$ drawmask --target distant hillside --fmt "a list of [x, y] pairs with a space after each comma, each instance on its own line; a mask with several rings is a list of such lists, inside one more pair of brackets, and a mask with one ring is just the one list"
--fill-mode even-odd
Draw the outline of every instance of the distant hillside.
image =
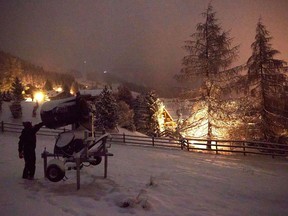
[[97, 81], [103, 83], [107, 83], [108, 85], [117, 84], [122, 84], [129, 88], [132, 91], [139, 92], [139, 93], [147, 91], [151, 89], [149, 87], [131, 82], [128, 81], [114, 74], [110, 73], [99, 73], [95, 72], [93, 73], [89, 73], [88, 75], [88, 79], [91, 80]]
[[[76, 70], [70, 70], [69, 73], [61, 73], [48, 71], [43, 69], [43, 67], [35, 65], [16, 56], [10, 54], [0, 50], [0, 85], [1, 91], [6, 91], [11, 90], [11, 86], [15, 78], [15, 77], [19, 77], [23, 85], [28, 85], [28, 84], [39, 88], [43, 88], [47, 80], [54, 86], [58, 86], [58, 85], [70, 87], [76, 81], [75, 77], [76, 79], [83, 78], [81, 73]], [[123, 79], [123, 78], [111, 73], [100, 73], [95, 72], [87, 74], [88, 81], [94, 81], [97, 83], [112, 85], [113, 84], [122, 84], [128, 87], [131, 91], [140, 92], [138, 93], [149, 91], [154, 89], [146, 85], [144, 85]], [[171, 91], [171, 86], [167, 91], [164, 89], [157, 89], [156, 94], [161, 97], [171, 97], [175, 96], [175, 89]]]
[[172, 98], [177, 96], [178, 95], [176, 87], [169, 86], [165, 87], [167, 88], [159, 87], [156, 89], [150, 86], [146, 85], [142, 85], [138, 83], [134, 83], [130, 81], [128, 81], [116, 75], [107, 73], [108, 74], [101, 75], [106, 78], [103, 79], [108, 83], [112, 82], [113, 83], [121, 83], [128, 87], [131, 91], [139, 92], [139, 93], [153, 90], [155, 91], [157, 96], [161, 97]]
[[54, 72], [48, 71], [43, 69], [43, 67], [37, 66], [29, 62], [24, 60], [5, 52], [0, 51], [0, 85], [2, 91], [6, 91], [11, 89], [11, 85], [15, 78], [15, 77], [19, 77], [24, 85], [30, 84], [36, 87], [41, 88], [44, 86], [47, 80], [51, 82], [53, 86], [60, 85], [65, 86], [65, 85], [70, 87], [74, 81], [74, 77], [68, 74]]

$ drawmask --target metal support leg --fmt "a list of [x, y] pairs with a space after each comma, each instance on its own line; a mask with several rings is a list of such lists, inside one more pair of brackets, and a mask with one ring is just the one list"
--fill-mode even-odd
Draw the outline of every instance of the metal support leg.
[[77, 185], [77, 190], [81, 189], [80, 188], [80, 158], [76, 158], [76, 171]]
[[104, 178], [107, 178], [107, 173], [108, 161], [108, 157], [106, 154], [104, 157]]
[[47, 178], [46, 172], [47, 168], [47, 155], [45, 150], [42, 154], [42, 155], [44, 162], [44, 178]]

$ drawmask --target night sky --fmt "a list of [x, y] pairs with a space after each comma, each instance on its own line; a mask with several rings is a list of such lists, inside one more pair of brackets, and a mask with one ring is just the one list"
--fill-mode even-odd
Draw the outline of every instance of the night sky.
[[288, 61], [288, 0], [282, 0], [136, 0], [0, 0], [0, 49], [50, 70], [59, 71], [67, 71], [73, 69], [81, 71], [102, 73], [106, 71], [128, 80], [155, 86], [167, 85], [180, 70], [181, 66], [181, 60], [186, 53], [182, 48], [183, 44], [195, 30], [196, 24], [204, 21], [200, 14], [206, 9], [210, 1], [224, 30], [230, 30], [230, 36], [234, 38], [233, 45], [240, 44], [238, 65], [245, 63], [251, 54], [250, 44], [254, 41], [256, 23], [260, 17], [273, 37], [272, 43], [273, 47], [281, 52], [278, 58]]

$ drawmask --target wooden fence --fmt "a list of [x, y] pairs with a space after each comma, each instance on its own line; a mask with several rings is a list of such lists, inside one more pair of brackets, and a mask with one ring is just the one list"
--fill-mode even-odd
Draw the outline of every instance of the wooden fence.
[[[112, 134], [111, 138], [110, 143], [123, 143], [128, 145], [145, 146], [164, 148], [176, 148], [189, 151], [200, 152], [209, 152], [219, 154], [228, 154], [239, 153], [245, 156], [249, 154], [265, 155], [269, 155], [273, 157], [278, 156], [284, 157], [288, 156], [288, 145], [283, 144], [254, 141], [225, 140], [215, 140], [199, 139], [189, 138], [180, 140], [171, 138], [161, 137], [152, 137], [138, 136], [122, 134]], [[206, 144], [211, 143], [208, 145]]]
[[[175, 139], [171, 138], [161, 137], [153, 137], [130, 135], [115, 133], [111, 133], [111, 138], [107, 141], [110, 143], [124, 144], [128, 145], [141, 146], [155, 147], [162, 148], [172, 148], [179, 149], [196, 152], [207, 152], [219, 154], [231, 154], [235, 153], [242, 154], [245, 156], [249, 154], [266, 155], [272, 156], [273, 158], [277, 156], [285, 157], [288, 156], [288, 145], [276, 143], [272, 143], [256, 141], [232, 140], [214, 140], [200, 139], [188, 138], [180, 140]], [[9, 123], [4, 123], [2, 120], [0, 131], [5, 132], [13, 132], [20, 133], [23, 128], [23, 126], [19, 124]], [[62, 132], [66, 131], [68, 130], [64, 128], [60, 129], [49, 129], [44, 127], [39, 130], [38, 135], [51, 136], [55, 136]], [[96, 137], [103, 134], [99, 132], [96, 132]]]

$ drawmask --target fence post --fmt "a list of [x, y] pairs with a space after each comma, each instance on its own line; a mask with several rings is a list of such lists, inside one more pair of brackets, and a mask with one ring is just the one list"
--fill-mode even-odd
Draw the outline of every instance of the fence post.
[[215, 141], [216, 154], [218, 154], [218, 148], [217, 143], [219, 142]]
[[[273, 150], [272, 151], [272, 156], [273, 160], [275, 157], [274, 153], [276, 152]], [[275, 147], [273, 144], [273, 147], [270, 143], [269, 146], [270, 149]]]
[[180, 144], [181, 150], [184, 150], [184, 147], [186, 147], [188, 152], [189, 150], [189, 140], [184, 138], [182, 138], [179, 140]]
[[152, 146], [154, 146], [154, 134], [152, 137]]
[[1, 121], [1, 131], [4, 132], [4, 121]]
[[42, 154], [43, 155], [41, 155], [44, 161], [44, 177], [47, 178], [46, 172], [47, 168], [47, 155], [46, 146]]
[[245, 142], [243, 142], [243, 153], [245, 157], [246, 155], [246, 153]]
[[76, 172], [77, 186], [77, 190], [81, 189], [80, 188], [80, 169], [81, 159], [79, 158], [74, 159], [76, 160]]
[[125, 133], [123, 133], [123, 143], [125, 143], [126, 142]]
[[179, 138], [178, 142], [179, 140], [181, 150], [183, 150], [184, 144], [184, 138]]

